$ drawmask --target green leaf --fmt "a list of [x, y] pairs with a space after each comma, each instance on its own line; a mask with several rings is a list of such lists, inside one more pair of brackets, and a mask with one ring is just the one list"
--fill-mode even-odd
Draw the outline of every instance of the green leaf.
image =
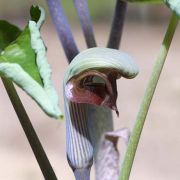
[[44, 21], [45, 16], [44, 11], [41, 7], [37, 6], [36, 7], [32, 6], [30, 14], [31, 14], [31, 19], [27, 25], [22, 32], [15, 26], [10, 24], [5, 21], [0, 21], [0, 41], [1, 39], [0, 49], [2, 50], [0, 56], [0, 76], [3, 76], [9, 78], [13, 81], [35, 100], [45, 112], [50, 116], [57, 118], [62, 117], [62, 114], [59, 109], [58, 104], [58, 97], [56, 92], [52, 84], [51, 79], [51, 71], [50, 66], [47, 61], [46, 54], [46, 49], [42, 40], [39, 30], [41, 26]]
[[0, 52], [9, 44], [17, 38], [21, 32], [21, 30], [17, 27], [11, 24], [6, 21], [2, 20], [0, 20]]
[[180, 0], [164, 0], [164, 1], [169, 8], [174, 12], [175, 12], [175, 13], [180, 19]]
[[36, 22], [37, 24], [37, 26], [40, 30], [40, 28], [43, 23], [45, 19], [45, 13], [43, 8], [39, 6], [31, 6], [30, 12], [31, 18], [31, 20]]
[[4, 51], [2, 51], [0, 58], [0, 63], [4, 62], [15, 63], [19, 64], [23, 69], [25, 71], [35, 80], [41, 85], [43, 85], [43, 83], [40, 76], [38, 68], [36, 64], [36, 55], [34, 51], [31, 47], [31, 40], [30, 31], [28, 27], [27, 26], [24, 30], [16, 40], [4, 49]]
[[39, 21], [41, 14], [41, 12], [38, 6], [31, 6], [30, 12], [31, 18], [31, 20], [35, 21], [37, 23]]

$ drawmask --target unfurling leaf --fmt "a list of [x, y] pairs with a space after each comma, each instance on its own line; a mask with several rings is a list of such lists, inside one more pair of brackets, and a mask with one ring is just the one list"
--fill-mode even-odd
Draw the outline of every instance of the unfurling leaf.
[[180, 0], [164, 0], [164, 1], [170, 9], [174, 12], [175, 12], [175, 13], [180, 19]]
[[117, 92], [116, 79], [120, 78], [121, 76], [127, 78], [134, 78], [138, 73], [138, 68], [131, 57], [125, 53], [118, 50], [96, 47], [98, 48], [92, 48], [84, 51], [77, 55], [70, 64], [67, 71], [64, 79], [65, 95], [67, 99], [73, 102], [80, 103], [84, 103], [98, 105], [108, 107], [116, 111], [118, 116], [118, 110], [116, 106]]
[[125, 142], [127, 144], [129, 139], [130, 133], [128, 129], [126, 128], [124, 128], [122, 129], [110, 132], [105, 133], [103, 137], [102, 138], [97, 156], [98, 160], [97, 158], [98, 165], [97, 163], [97, 169], [96, 176], [97, 174], [96, 180], [118, 180], [119, 172], [119, 162], [120, 156], [119, 152], [117, 148], [117, 145], [119, 138], [122, 138]]
[[58, 118], [62, 116], [58, 106], [58, 97], [56, 91], [52, 85], [51, 78], [51, 70], [46, 57], [46, 49], [40, 35], [39, 29], [44, 21], [45, 16], [42, 8], [38, 6], [34, 7], [32, 5], [31, 10], [31, 19], [27, 25], [22, 32], [16, 26], [12, 25], [5, 21], [0, 21], [0, 75], [9, 78], [13, 81], [34, 99], [40, 106], [48, 115], [53, 117]]

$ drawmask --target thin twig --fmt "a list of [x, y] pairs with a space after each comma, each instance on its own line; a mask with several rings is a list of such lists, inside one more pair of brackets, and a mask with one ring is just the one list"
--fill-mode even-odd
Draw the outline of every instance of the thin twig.
[[52, 20], [53, 20], [54, 24], [58, 34], [59, 38], [64, 49], [66, 55], [69, 62], [73, 61], [72, 60], [79, 52], [73, 37], [70, 26], [65, 15], [63, 10], [61, 4], [60, 0], [46, 0], [48, 5]]
[[18, 117], [22, 127], [24, 131], [32, 149], [43, 174], [45, 179], [48, 180], [57, 180], [57, 178], [49, 161], [43, 148], [35, 131], [26, 112], [20, 99], [12, 82], [9, 80], [5, 78], [2, 78], [2, 81], [13, 106]]
[[96, 43], [94, 35], [93, 28], [91, 23], [91, 19], [90, 19], [88, 7], [87, 0], [74, 0], [74, 4], [76, 8], [77, 13], [80, 21], [81, 27], [83, 31], [87, 46], [89, 47], [87, 48], [91, 48], [96, 46]]
[[118, 49], [121, 41], [122, 34], [124, 22], [127, 6], [127, 3], [121, 0], [117, 0], [116, 5], [113, 21], [111, 31], [109, 37], [109, 39], [107, 47], [109, 48]]

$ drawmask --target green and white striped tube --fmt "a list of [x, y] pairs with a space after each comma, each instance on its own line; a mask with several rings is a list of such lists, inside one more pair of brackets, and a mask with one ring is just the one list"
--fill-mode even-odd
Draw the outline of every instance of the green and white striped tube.
[[65, 99], [65, 103], [66, 129], [66, 139], [67, 157], [69, 164], [73, 170], [75, 175], [76, 176], [80, 176], [80, 175], [85, 173], [86, 177], [89, 177], [90, 169], [92, 165], [93, 161], [93, 148], [90, 141], [90, 138], [87, 125], [87, 114], [86, 116], [87, 110], [86, 112], [87, 105], [72, 102]]

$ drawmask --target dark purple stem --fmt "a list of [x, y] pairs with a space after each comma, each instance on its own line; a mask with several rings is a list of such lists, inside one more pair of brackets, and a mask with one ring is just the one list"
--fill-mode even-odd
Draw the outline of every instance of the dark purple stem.
[[122, 34], [124, 22], [127, 6], [127, 3], [121, 0], [117, 0], [116, 5], [113, 21], [110, 34], [109, 37], [109, 39], [107, 47], [109, 48], [118, 49], [121, 41]]
[[63, 10], [61, 4], [60, 0], [46, 0], [48, 5], [51, 16], [52, 19], [58, 34], [59, 38], [64, 49], [66, 55], [69, 62], [73, 61], [72, 60], [79, 52], [73, 37], [70, 26], [65, 15]]
[[87, 0], [74, 0], [74, 2], [78, 16], [80, 21], [81, 27], [83, 31], [87, 46], [89, 47], [87, 48], [95, 47], [96, 45], [96, 43], [94, 35], [93, 29], [90, 18], [89, 13], [88, 7]]

